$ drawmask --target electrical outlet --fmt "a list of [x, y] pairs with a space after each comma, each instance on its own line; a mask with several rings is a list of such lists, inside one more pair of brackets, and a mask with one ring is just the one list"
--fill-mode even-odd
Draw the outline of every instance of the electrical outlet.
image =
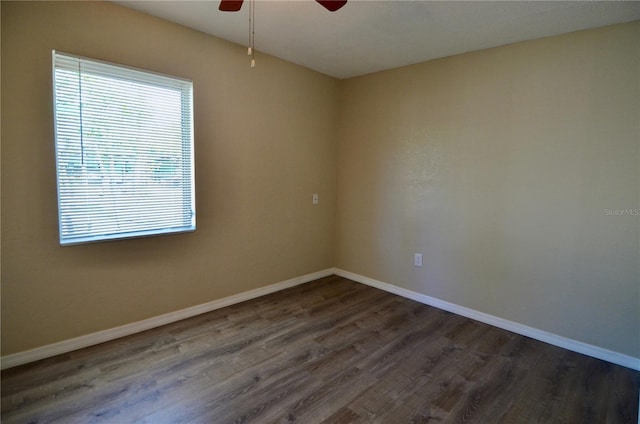
[[319, 204], [319, 195], [314, 193], [312, 197], [312, 203], [315, 205]]
[[422, 267], [423, 265], [423, 255], [420, 253], [415, 253], [414, 256], [414, 266], [417, 267]]

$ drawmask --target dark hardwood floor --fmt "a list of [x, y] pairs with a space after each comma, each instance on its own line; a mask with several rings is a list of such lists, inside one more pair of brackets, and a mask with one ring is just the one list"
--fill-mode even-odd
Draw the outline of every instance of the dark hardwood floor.
[[637, 423], [639, 372], [555, 347], [341, 278], [334, 276], [114, 341], [1, 372], [2, 423], [280, 423], [284, 422], [329, 423]]

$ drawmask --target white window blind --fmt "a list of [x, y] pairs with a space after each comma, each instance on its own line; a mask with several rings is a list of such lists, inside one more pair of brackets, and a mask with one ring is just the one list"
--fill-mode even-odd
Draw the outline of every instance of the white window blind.
[[53, 51], [53, 72], [56, 160], [60, 243], [64, 245], [113, 239], [190, 231], [195, 231], [193, 120], [192, 82], [186, 80], [65, 54]]

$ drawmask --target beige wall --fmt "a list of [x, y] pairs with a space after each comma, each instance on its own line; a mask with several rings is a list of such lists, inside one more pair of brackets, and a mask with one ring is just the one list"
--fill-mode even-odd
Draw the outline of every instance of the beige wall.
[[[630, 355], [640, 357], [639, 216], [606, 216], [606, 209], [640, 208], [640, 184], [640, 22], [482, 51], [341, 82], [261, 54], [256, 69], [250, 70], [244, 48], [107, 3], [13, 3], [1, 2], [2, 28], [2, 355], [9, 354], [170, 312], [334, 266], [560, 335]], [[68, 247], [58, 246], [51, 91], [51, 52], [52, 48], [189, 78], [194, 80], [198, 229], [196, 233]], [[424, 252], [424, 268], [412, 267], [413, 252]], [[322, 203], [315, 208], [310, 201], [312, 192], [320, 193]]]
[[[536, 328], [640, 358], [640, 333], [639, 216], [608, 216], [606, 209], [640, 209], [640, 123], [640, 23], [636, 22], [477, 52], [348, 80], [342, 83], [338, 164], [337, 267]], [[413, 268], [413, 252], [424, 252], [424, 267]]]
[[[2, 1], [2, 21], [2, 355], [9, 354], [170, 312], [333, 266], [337, 103], [339, 83], [334, 79], [258, 53], [258, 67], [250, 70], [245, 48], [108, 3], [10, 3]], [[58, 246], [51, 82], [51, 49], [117, 62], [192, 79], [194, 83], [197, 229], [196, 233], [67, 247]], [[311, 203], [312, 193], [320, 193], [321, 204], [314, 207]]]

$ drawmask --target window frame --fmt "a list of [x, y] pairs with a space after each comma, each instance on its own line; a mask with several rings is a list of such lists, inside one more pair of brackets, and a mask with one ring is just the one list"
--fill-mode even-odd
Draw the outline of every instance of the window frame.
[[[56, 185], [58, 208], [58, 225], [59, 241], [61, 246], [190, 232], [196, 231], [195, 166], [193, 87], [192, 80], [143, 69], [52, 50], [52, 78], [53, 116], [56, 168]], [[75, 72], [66, 65], [58, 66], [57, 61], [78, 61], [78, 92], [80, 96], [77, 102], [78, 113], [76, 117], [79, 121], [80, 157], [82, 162], [81, 177], [88, 180], [89, 174], [85, 165], [83, 116], [82, 77], [87, 75], [91, 78], [101, 77], [132, 86], [140, 92], [143, 88], [169, 91], [176, 90], [174, 96], [179, 94], [179, 136], [170, 137], [172, 149], [181, 152], [168, 158], [174, 158], [179, 165], [175, 180], [179, 182], [171, 203], [179, 213], [173, 214], [181, 218], [160, 218], [165, 210], [158, 207], [158, 203], [171, 198], [158, 182], [155, 193], [163, 193], [161, 200], [148, 200], [154, 196], [145, 185], [135, 191], [134, 200], [143, 194], [141, 202], [147, 208], [135, 208], [143, 211], [135, 214], [136, 222], [143, 223], [145, 213], [155, 212], [156, 222], [182, 222], [178, 225], [162, 225], [154, 227], [148, 223], [146, 228], [138, 227], [126, 230], [112, 231], [116, 226], [129, 227], [129, 223], [118, 217], [112, 217], [103, 222], [118, 222], [107, 231], [78, 234], [65, 230], [65, 220], [75, 216], [76, 206], [63, 206], [63, 202], [70, 202], [66, 197], [64, 201], [62, 191], [72, 183], [64, 182], [69, 177], [63, 175], [63, 151], [70, 150], [71, 136], [65, 139], [59, 134], [61, 120], [59, 113], [59, 97], [64, 97], [63, 89], [58, 87], [56, 76], [57, 70]], [[82, 188], [73, 193], [74, 199], [82, 194], [86, 195], [78, 209], [91, 210], [92, 199], [94, 204], [100, 195], [87, 188]], [[144, 154], [150, 155], [152, 147], [159, 148], [159, 133], [153, 132], [157, 137], [150, 144], [148, 138], [143, 140], [139, 151], [129, 154], [137, 160]], [[85, 212], [78, 221], [92, 228], [91, 218], [99, 208], [94, 207], [94, 212]], [[115, 210], [121, 210], [125, 201], [125, 190], [121, 189], [113, 198], [120, 201]], [[132, 140], [117, 140], [117, 145], [111, 149], [136, 145]], [[113, 192], [115, 184], [110, 181], [99, 184]], [[131, 122], [141, 122], [133, 118], [116, 128], [130, 128]], [[73, 113], [68, 113], [72, 118], [67, 119], [66, 124], [73, 128]], [[178, 117], [175, 113], [176, 105], [172, 104], [170, 110], [174, 119]], [[104, 154], [110, 147], [100, 147], [95, 150]], [[126, 181], [133, 187], [133, 172]], [[151, 172], [148, 168], [143, 177], [150, 178]], [[115, 138], [105, 140], [113, 147]], [[87, 65], [90, 71], [82, 70], [81, 64]], [[121, 91], [118, 95], [129, 95], [130, 91]], [[149, 95], [149, 102], [157, 98]], [[127, 171], [122, 171], [123, 181]], [[102, 100], [105, 104], [112, 105], [108, 101]], [[106, 175], [110, 171], [99, 171]], [[139, 173], [135, 178], [141, 178]], [[155, 216], [151, 213], [149, 219]]]

